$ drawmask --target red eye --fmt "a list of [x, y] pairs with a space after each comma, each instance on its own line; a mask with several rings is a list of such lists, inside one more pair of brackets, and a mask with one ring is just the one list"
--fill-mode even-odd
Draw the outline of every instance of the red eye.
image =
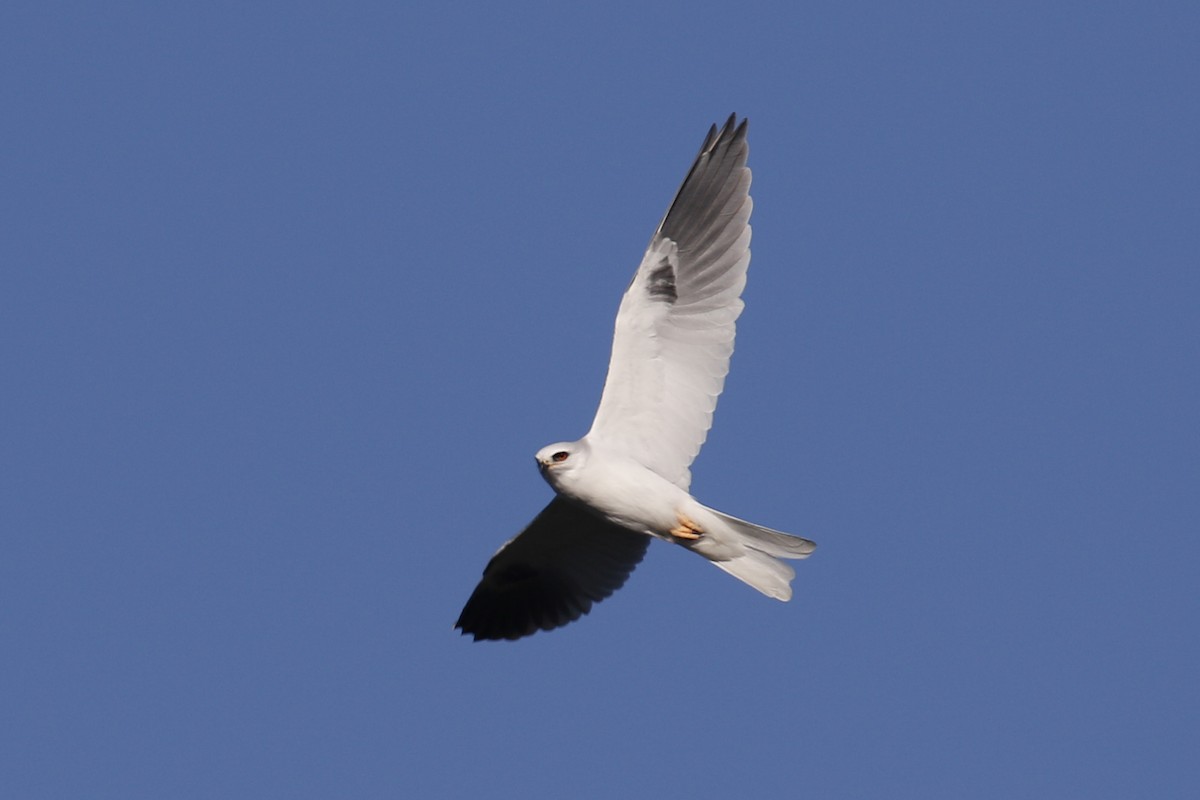
[[565, 461], [569, 457], [569, 453], [565, 451], [560, 451], [553, 454], [551, 458], [553, 462], [558, 463]]

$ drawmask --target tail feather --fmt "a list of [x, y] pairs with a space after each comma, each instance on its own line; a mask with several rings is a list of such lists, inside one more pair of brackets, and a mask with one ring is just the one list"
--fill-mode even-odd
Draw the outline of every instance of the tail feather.
[[794, 570], [784, 562], [753, 549], [747, 549], [743, 555], [727, 560], [711, 561], [714, 565], [766, 595], [785, 602], [791, 599], [792, 593], [790, 582], [795, 574]]
[[731, 559], [712, 560], [713, 564], [766, 595], [784, 601], [790, 600], [792, 593], [790, 582], [795, 574], [791, 566], [777, 559], [805, 559], [816, 549], [816, 543], [810, 540], [753, 524], [717, 511], [709, 509], [739, 537], [745, 549], [743, 553]]
[[754, 549], [775, 557], [790, 559], [806, 559], [816, 549], [816, 543], [810, 540], [757, 525], [728, 515], [721, 512], [709, 509], [731, 528], [746, 539], [746, 544]]

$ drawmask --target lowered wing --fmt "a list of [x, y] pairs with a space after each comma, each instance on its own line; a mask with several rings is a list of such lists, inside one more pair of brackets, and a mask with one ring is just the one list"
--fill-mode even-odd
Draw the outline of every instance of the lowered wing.
[[593, 605], [620, 588], [643, 557], [651, 539], [608, 522], [570, 501], [557, 496], [519, 535], [501, 547], [485, 568], [483, 577], [463, 609], [455, 626], [476, 639], [518, 639], [538, 631], [559, 628], [588, 613]]

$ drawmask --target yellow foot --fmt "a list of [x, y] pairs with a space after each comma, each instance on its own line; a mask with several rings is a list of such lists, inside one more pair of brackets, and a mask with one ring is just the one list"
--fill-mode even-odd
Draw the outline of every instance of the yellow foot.
[[669, 531], [670, 535], [679, 539], [695, 540], [700, 538], [701, 534], [704, 532], [702, 528], [681, 512], [677, 512], [678, 525]]

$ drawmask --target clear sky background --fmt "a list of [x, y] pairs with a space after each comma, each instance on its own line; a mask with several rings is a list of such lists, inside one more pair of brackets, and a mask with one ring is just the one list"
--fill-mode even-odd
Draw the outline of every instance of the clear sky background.
[[[0, 13], [0, 795], [6, 798], [773, 797], [854, 798], [1179, 798], [1200, 796], [1200, 320], [1200, 13], [1194, 3], [838, 3], [6, 3]], [[599, 396], [618, 299], [709, 125], [734, 111], [750, 116], [754, 252], [733, 368], [692, 488], [710, 506], [819, 541], [786, 605], [765, 598], [690, 554], [656, 542], [626, 587], [577, 624], [517, 643], [473, 643], [450, 628], [490, 554], [549, 500], [531, 457], [543, 444], [584, 434]]]

